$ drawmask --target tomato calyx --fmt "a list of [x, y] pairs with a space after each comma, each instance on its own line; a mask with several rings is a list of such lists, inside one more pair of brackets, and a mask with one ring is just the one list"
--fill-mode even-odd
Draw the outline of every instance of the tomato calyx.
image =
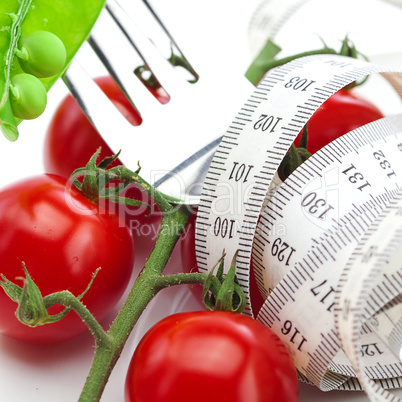
[[303, 127], [301, 139], [297, 148], [293, 143], [281, 163], [278, 169], [278, 174], [281, 180], [283, 181], [299, 166], [311, 156], [310, 152], [307, 149], [307, 141], [308, 137], [307, 124]]
[[104, 158], [98, 165], [97, 162], [98, 157], [101, 152], [100, 146], [90, 159], [86, 166], [75, 170], [70, 177], [72, 184], [88, 199], [95, 204], [100, 205], [102, 201], [110, 201], [114, 203], [137, 207], [145, 207], [151, 211], [151, 207], [148, 203], [132, 198], [123, 195], [126, 189], [130, 186], [134, 184], [147, 193], [156, 205], [158, 209], [161, 213], [169, 213], [175, 208], [172, 204], [178, 204], [179, 200], [162, 193], [158, 191], [148, 183], [139, 175], [141, 166], [134, 172], [123, 165], [118, 165], [113, 167], [109, 167], [118, 157], [120, 153]]
[[[56, 292], [44, 297], [38, 287], [32, 279], [24, 263], [22, 264], [26, 278], [20, 278], [23, 282], [23, 286], [21, 287], [7, 279], [2, 273], [1, 275], [2, 281], [0, 281], [0, 285], [10, 299], [17, 303], [18, 307], [15, 313], [18, 320], [22, 323], [30, 327], [35, 327], [60, 321], [63, 318], [70, 312], [72, 308], [79, 313], [79, 309], [76, 308], [77, 303], [73, 303], [72, 298], [81, 305], [81, 300], [90, 288], [100, 268], [95, 271], [87, 287], [82, 294], [76, 297], [69, 291]], [[61, 312], [54, 315], [49, 315], [47, 309], [56, 304], [63, 304], [66, 308]]]
[[[225, 251], [218, 262], [211, 270], [204, 285], [203, 290], [202, 297], [204, 305], [210, 310], [215, 311], [224, 311], [237, 313], [241, 313], [246, 306], [246, 299], [243, 291], [238, 283], [236, 278], [235, 265], [237, 255], [237, 251], [232, 260], [231, 265], [226, 275], [224, 275], [224, 265]], [[215, 276], [214, 272], [217, 265], [218, 269]]]
[[101, 151], [100, 146], [90, 159], [85, 167], [76, 169], [72, 174], [70, 179], [74, 186], [88, 199], [92, 202], [98, 205], [103, 201], [107, 200], [116, 203], [139, 207], [144, 206], [150, 209], [150, 205], [141, 201], [126, 197], [121, 195], [128, 186], [134, 182], [141, 185], [138, 174], [140, 171], [140, 167], [134, 172], [132, 172], [122, 166], [117, 166], [113, 168], [107, 168], [118, 158], [119, 153], [105, 158], [97, 164], [98, 157]]
[[[368, 57], [359, 51], [357, 49], [353, 42], [349, 40], [348, 36], [346, 36], [342, 43], [341, 50], [340, 48], [339, 55], [355, 58], [357, 58], [356, 59], [360, 57], [365, 60], [369, 61]], [[346, 90], [349, 90], [357, 86], [359, 86], [365, 83], [368, 78], [368, 76], [367, 76], [359, 82], [355, 81], [352, 82], [343, 88]]]

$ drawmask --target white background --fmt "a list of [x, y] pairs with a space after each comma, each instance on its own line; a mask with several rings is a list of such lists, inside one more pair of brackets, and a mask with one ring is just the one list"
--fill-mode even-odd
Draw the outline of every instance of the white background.
[[[400, 24], [402, 11], [374, 0], [324, 1], [312, 0], [294, 16], [277, 36], [277, 41], [284, 50], [283, 55], [320, 47], [319, 35], [330, 45], [337, 46], [346, 33], [357, 43], [361, 51], [383, 62], [396, 64], [402, 67], [402, 50], [400, 42], [402, 31]], [[32, 401], [39, 402], [60, 402], [77, 400], [91, 361], [93, 349], [91, 337], [86, 334], [60, 345], [44, 346], [32, 346], [0, 336], [0, 400], [10, 402]], [[206, 53], [207, 46], [226, 46], [221, 52], [231, 58], [231, 68], [244, 73], [252, 58], [256, 46], [248, 41], [249, 21], [260, 1], [254, 0], [206, 0], [202, 1], [168, 0], [155, 0], [151, 2], [159, 12], [183, 49], [189, 48], [193, 51]], [[20, 139], [15, 143], [10, 143], [0, 137], [0, 156], [3, 172], [0, 178], [0, 187], [19, 179], [43, 172], [42, 149], [48, 123], [57, 105], [66, 93], [64, 85], [60, 80], [49, 94], [48, 107], [44, 114], [35, 121], [23, 122], [20, 126]], [[125, 350], [113, 373], [102, 400], [113, 402], [123, 401], [123, 387], [125, 374], [131, 354], [144, 331], [154, 322], [165, 315], [175, 311], [201, 308], [198, 301], [194, 300], [188, 290], [184, 289], [164, 291], [153, 302], [129, 339]], [[361, 392], [354, 393], [336, 392], [324, 393], [308, 385], [300, 384], [300, 401], [367, 401], [367, 397]], [[399, 100], [375, 78], [367, 89], [367, 96], [374, 101], [387, 113], [400, 112], [401, 106]], [[93, 65], [93, 75], [101, 74], [99, 68]], [[204, 61], [211, 63], [206, 54]], [[234, 109], [233, 116], [238, 112]]]

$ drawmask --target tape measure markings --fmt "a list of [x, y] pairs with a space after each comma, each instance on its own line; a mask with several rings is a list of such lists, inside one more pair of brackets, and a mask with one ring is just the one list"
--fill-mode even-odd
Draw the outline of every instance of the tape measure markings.
[[[401, 318], [402, 296], [399, 295], [379, 311], [385, 314], [377, 314], [369, 319], [369, 324], [370, 328], [374, 328], [374, 332], [377, 332], [394, 353], [396, 356], [400, 355], [400, 348], [402, 336], [402, 325]], [[384, 330], [378, 331], [379, 327], [385, 325], [392, 330], [384, 332]]]
[[400, 374], [400, 373], [399, 372], [399, 374]]
[[[311, 251], [312, 255], [308, 255], [308, 259], [304, 258], [297, 273], [301, 274], [300, 267], [304, 273], [304, 278], [309, 277], [311, 281], [314, 277], [315, 269], [325, 261], [335, 260], [334, 253], [338, 251], [337, 249], [345, 246], [348, 242], [357, 241], [364, 231], [367, 226], [376, 214], [372, 214], [370, 219], [357, 220], [356, 217], [371, 208], [383, 207], [396, 191], [395, 189], [391, 190], [385, 189], [385, 194], [380, 194], [376, 197], [370, 193], [370, 198], [361, 205], [353, 204], [350, 216], [347, 215], [338, 221], [332, 220], [332, 228], [336, 229], [336, 233], [330, 233], [332, 241], [328, 243], [328, 247], [321, 241], [324, 245], [323, 249], [316, 248]], [[301, 185], [300, 172], [303, 171], [302, 177], [322, 176], [321, 171], [327, 166], [334, 165], [324, 158], [325, 163], [316, 163], [321, 155], [318, 152], [313, 159], [311, 158], [304, 164], [296, 170], [294, 174], [289, 177], [291, 184], [295, 183], [297, 188]], [[281, 193], [286, 192], [286, 203], [297, 193], [301, 196], [301, 192], [293, 188], [292, 192], [286, 181], [277, 191], [273, 196], [268, 207], [273, 203], [275, 199], [280, 199]], [[359, 148], [368, 146], [372, 149], [374, 149], [372, 144], [365, 140], [360, 141], [351, 147], [347, 147], [348, 142], [343, 138], [339, 140], [343, 149], [347, 150], [351, 153], [359, 154]], [[377, 136], [377, 141], [382, 140], [386, 143], [388, 137]], [[387, 126], [386, 122], [372, 124], [372, 126]], [[359, 130], [364, 131], [366, 136], [372, 138], [366, 128]], [[321, 153], [326, 155], [331, 154], [326, 147]], [[270, 219], [276, 218], [275, 213], [270, 210]], [[350, 133], [347, 138], [353, 138], [358, 134]], [[258, 239], [256, 237], [254, 248], [259, 247]], [[260, 221], [261, 226], [264, 222], [264, 211]], [[300, 282], [301, 278], [296, 278], [292, 283]], [[256, 269], [256, 275], [260, 283], [261, 279], [258, 274]], [[341, 225], [345, 226], [340, 232], [339, 228]], [[338, 149], [333, 147], [333, 142], [329, 148]], [[317, 239], [314, 243], [318, 244], [320, 243]], [[342, 160], [338, 158], [338, 164]], [[271, 228], [275, 223], [271, 222]], [[392, 132], [387, 135], [393, 136]], [[314, 169], [310, 168], [313, 163]], [[288, 279], [292, 278], [289, 273]], [[304, 181], [305, 186], [308, 181]], [[348, 153], [343, 152], [345, 156]], [[338, 241], [335, 241], [334, 235]], [[324, 168], [317, 167], [319, 165]]]
[[[361, 381], [367, 390], [379, 395], [385, 399], [389, 394], [380, 389], [377, 385], [368, 380], [363, 374], [365, 369], [361, 365], [359, 353], [356, 349], [360, 344], [360, 323], [364, 316], [368, 317], [386, 302], [386, 300], [400, 293], [400, 289], [396, 288], [392, 282], [398, 278], [393, 275], [389, 276], [383, 275], [376, 279], [381, 273], [381, 269], [390, 259], [392, 255], [402, 243], [402, 220], [399, 215], [402, 205], [402, 197], [400, 193], [395, 200], [391, 200], [389, 204], [380, 215], [376, 223], [370, 227], [351, 256], [341, 277], [340, 287], [336, 295], [335, 320], [346, 352], [353, 364]], [[386, 290], [378, 290], [382, 283], [386, 286]], [[356, 282], [357, 274], [357, 267], [360, 280]], [[352, 280], [354, 292], [350, 291]], [[396, 274], [400, 276], [400, 267]], [[377, 281], [377, 291], [375, 287], [375, 281]], [[400, 346], [402, 339], [398, 339]], [[387, 268], [393, 268], [389, 264]], [[368, 302], [363, 304], [366, 298]]]
[[[306, 186], [306, 182], [303, 178], [311, 177], [312, 173], [306, 168], [310, 169], [311, 165], [317, 166], [317, 160], [322, 167], [329, 166], [333, 161], [332, 159], [331, 163], [324, 159], [323, 163], [320, 158], [316, 160], [310, 158], [309, 165], [303, 165], [298, 169], [297, 176], [293, 179], [294, 176], [289, 177], [287, 181], [287, 185], [280, 189], [278, 193], [282, 195], [285, 190], [291, 198], [295, 193], [301, 195], [300, 191], [289, 185], [290, 181], [295, 186], [299, 188], [301, 187], [301, 183]], [[276, 210], [272, 210], [272, 205], [277, 208], [281, 208], [275, 201], [271, 200], [271, 204], [269, 206], [270, 212], [269, 216], [273, 218], [275, 217], [271, 214], [276, 214], [279, 212]], [[284, 196], [285, 200], [283, 202], [279, 197], [275, 197], [277, 202], [281, 203], [283, 205], [290, 200], [288, 196]], [[321, 176], [320, 169], [318, 166], [313, 172], [316, 176], [317, 175]], [[263, 215], [261, 219], [261, 224], [265, 222], [265, 228], [267, 225], [266, 220]], [[328, 153], [323, 150], [322, 154], [328, 155]], [[279, 217], [281, 218], [284, 216], [279, 213]], [[341, 159], [337, 158], [337, 162], [339, 163]], [[339, 150], [335, 151], [340, 153]], [[292, 190], [293, 194], [289, 191]]]
[[[272, 71], [246, 103], [255, 105], [246, 116], [236, 117], [229, 130], [230, 142], [236, 142], [236, 147], [225, 140], [224, 153], [218, 147], [220, 170], [212, 162], [208, 175], [214, 177], [214, 181], [207, 178], [199, 208], [196, 229], [196, 251], [200, 269], [205, 270], [213, 265], [214, 256], [220, 256], [224, 247], [230, 257], [238, 249], [237, 268], [240, 283], [245, 291], [250, 313], [249, 276], [249, 267], [254, 240], [254, 248], [259, 247], [254, 239], [254, 234], [267, 190], [286, 151], [314, 111], [331, 95], [337, 90], [362, 76], [382, 71], [382, 67], [366, 65], [361, 62], [333, 56], [305, 57]], [[316, 246], [298, 266], [284, 277], [271, 293], [269, 299], [278, 308], [284, 303], [280, 311], [281, 317], [287, 305], [293, 305], [295, 300], [304, 289], [303, 284], [310, 279], [314, 284], [314, 279], [329, 280], [317, 274], [321, 263], [332, 264], [336, 259], [336, 247], [346, 243], [351, 244], [360, 238], [366, 224], [371, 221], [367, 217], [360, 223], [358, 214], [348, 222], [359, 222], [358, 224], [338, 223], [337, 234], [342, 233], [336, 242], [323, 247]], [[341, 141], [333, 148], [325, 151], [323, 160], [310, 157], [309, 170], [301, 169], [302, 174], [289, 181], [293, 187], [287, 191], [294, 194], [298, 191], [300, 196], [312, 177], [322, 177], [321, 171], [337, 163], [341, 166], [345, 155], [354, 152], [359, 158], [342, 167], [345, 178], [359, 186], [354, 191], [361, 191], [372, 186], [367, 179], [363, 180], [366, 172], [359, 172], [362, 161], [359, 154], [360, 148], [370, 143], [352, 135], [345, 143]], [[327, 381], [338, 386], [349, 379], [340, 374], [335, 382], [332, 373], [326, 373], [331, 360], [327, 361], [319, 372], [314, 369], [315, 359], [306, 359], [304, 372], [320, 386], [328, 387]], [[270, 217], [278, 218], [286, 214], [280, 204], [286, 204], [286, 200], [275, 202], [282, 189], [281, 185], [268, 204]], [[253, 165], [253, 170], [248, 184], [240, 183], [244, 172], [231, 184], [229, 174], [235, 172], [236, 167]], [[322, 349], [330, 356], [324, 338], [319, 341], [318, 350], [320, 354]], [[382, 196], [380, 200], [375, 199], [374, 205], [384, 204], [388, 196]], [[234, 205], [222, 200], [230, 192]], [[307, 342], [306, 337], [298, 346], [306, 348]], [[336, 207], [327, 205], [324, 215]], [[261, 287], [262, 277], [258, 273], [257, 281]], [[242, 200], [244, 190], [248, 190], [246, 200]], [[275, 311], [270, 310], [271, 320], [275, 317]], [[385, 129], [383, 122], [377, 129]], [[283, 86], [288, 90], [297, 92], [284, 92]], [[304, 84], [307, 94], [302, 94]], [[292, 245], [287, 244], [287, 248], [292, 251]], [[352, 370], [347, 366], [347, 375]], [[309, 356], [315, 356], [312, 349]], [[270, 129], [275, 122], [275, 130]], [[225, 212], [220, 214], [219, 208]]]
[[[272, 6], [276, 2], [272, 1], [268, 2], [267, 1], [263, 3], [256, 16], [261, 18], [252, 21], [251, 26], [253, 29], [251, 33], [255, 33], [254, 38], [252, 42], [255, 41], [255, 35], [258, 37], [258, 28], [257, 23], [263, 21], [276, 21], [272, 16], [275, 10]], [[379, 196], [379, 199], [374, 198], [370, 193], [368, 201], [366, 201], [367, 205], [371, 205], [372, 208], [378, 208], [379, 205], [383, 206], [390, 197], [392, 192], [387, 193], [387, 189], [384, 185], [387, 194], [383, 196]], [[352, 377], [343, 382], [339, 387], [341, 389], [361, 389], [361, 385], [357, 379]], [[282, 3], [285, 10], [287, 6], [290, 12], [293, 8], [298, 9], [296, 8], [308, 2], [306, 1], [302, 1], [298, 2], [292, 1], [284, 1]], [[377, 383], [384, 387], [397, 385], [400, 385], [400, 382], [398, 378], [394, 380], [389, 381], [389, 379], [377, 381]], [[353, 212], [358, 214], [362, 214], [362, 208], [357, 204], [352, 207], [354, 208]], [[366, 219], [362, 225], [357, 224], [358, 229], [362, 229], [368, 222]], [[260, 252], [256, 253], [257, 248], [258, 250], [258, 245], [254, 244], [254, 254], [260, 254]], [[398, 1], [389, 1], [395, 4], [401, 6], [402, 2]], [[379, 373], [376, 366], [372, 371], [374, 374], [375, 372]], [[275, 213], [269, 213], [270, 217], [277, 216]], [[301, 375], [305, 381], [310, 382], [309, 379]], [[347, 374], [352, 375], [354, 370], [350, 370]], [[318, 165], [315, 170], [319, 172], [320, 165]], [[278, 203], [276, 203], [275, 209], [278, 209], [279, 207]], [[397, 82], [393, 82], [394, 87], [397, 87]], [[273, 36], [271, 31], [267, 36]], [[358, 143], [352, 148], [355, 148], [360, 144]], [[367, 333], [369, 332], [369, 328], [365, 328]], [[391, 77], [388, 77], [390, 82], [392, 81]], [[315, 107], [313, 103], [310, 103], [313, 105], [312, 110]], [[350, 221], [350, 219], [345, 219], [345, 221]], [[398, 93], [402, 92], [399, 88]], [[281, 8], [279, 14], [282, 14]], [[368, 395], [371, 397], [374, 395], [370, 394]], [[282, 4], [279, 2], [278, 7]], [[307, 115], [309, 111], [311, 114], [311, 110], [308, 110]], [[270, 18], [267, 18], [267, 14], [268, 14]], [[269, 30], [269, 26], [265, 28]], [[296, 116], [296, 120], [300, 117]], [[300, 124], [300, 120], [296, 122]], [[330, 222], [334, 222], [333, 218]], [[262, 22], [261, 26], [265, 25]], [[373, 216], [377, 215], [374, 212]], [[249, 38], [253, 37], [251, 34]], [[390, 158], [391, 161], [395, 159]], [[306, 179], [308, 182], [308, 175]], [[263, 222], [261, 218], [260, 223]], [[278, 25], [276, 29], [279, 29]], [[342, 241], [339, 243], [342, 244]], [[346, 223], [342, 223], [343, 225]], [[335, 382], [339, 382], [338, 380]]]
[[[323, 264], [338, 261], [334, 257], [334, 250], [338, 253], [344, 250], [344, 245], [336, 244], [342, 248], [336, 250], [334, 246], [330, 253], [328, 247], [317, 247], [311, 251], [297, 264], [297, 268], [290, 271], [272, 291], [259, 315], [258, 319], [272, 328], [276, 328], [276, 333], [288, 335], [287, 327], [283, 330], [285, 324], [298, 330], [292, 331], [293, 341], [297, 350], [301, 351], [308, 346], [308, 338], [305, 334], [307, 329], [302, 330], [299, 323], [293, 319], [291, 322], [287, 320], [283, 321], [280, 317], [287, 317], [286, 310], [291, 311], [289, 300], [297, 301], [297, 311], [302, 305], [309, 308], [311, 315], [313, 307], [320, 310], [321, 305], [312, 304], [311, 296], [308, 301], [303, 286], [310, 280], [312, 289], [322, 284], [324, 279], [317, 275]], [[298, 365], [295, 358], [297, 366], [309, 379], [314, 381], [320, 388], [325, 387], [337, 388], [340, 382], [334, 382], [331, 374], [329, 383], [324, 375], [330, 362], [340, 347], [340, 342], [336, 341], [335, 333], [333, 327], [327, 332], [323, 332], [328, 323], [320, 326], [320, 343], [314, 345], [313, 349], [305, 352], [308, 364]], [[357, 229], [354, 227], [348, 228], [348, 233], [354, 235], [348, 238], [343, 228], [338, 229], [342, 235], [343, 243], [350, 243], [346, 246], [354, 245], [351, 240], [359, 237], [357, 233], [352, 233]], [[333, 304], [323, 304], [323, 313], [327, 312], [332, 317], [331, 309]], [[298, 297], [299, 292], [303, 292], [303, 298]], [[341, 375], [342, 383], [346, 380]], [[296, 283], [300, 284], [297, 286], [291, 286]], [[312, 327], [315, 333], [316, 328]], [[296, 319], [297, 314], [293, 314]], [[334, 342], [329, 341], [327, 337]], [[286, 340], [285, 336], [281, 337]]]

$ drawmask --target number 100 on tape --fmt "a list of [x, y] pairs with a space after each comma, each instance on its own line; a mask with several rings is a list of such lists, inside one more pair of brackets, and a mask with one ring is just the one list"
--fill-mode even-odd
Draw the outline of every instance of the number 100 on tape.
[[[399, 71], [342, 56], [324, 55], [301, 58], [270, 71], [248, 99], [231, 124], [216, 152], [206, 178], [197, 218], [196, 233], [196, 247], [198, 266], [207, 272], [218, 260], [224, 248], [228, 256], [226, 264], [230, 263], [232, 257], [237, 252], [236, 273], [248, 300], [247, 314], [252, 315], [250, 292], [250, 264], [253, 256], [254, 268], [260, 290], [266, 300], [257, 318], [275, 330], [288, 345], [301, 377], [323, 389], [362, 389], [357, 371], [342, 350], [335, 323], [336, 295], [342, 271], [354, 249], [394, 198], [399, 196], [402, 186], [402, 117], [398, 115], [385, 118], [362, 127], [349, 133], [328, 145], [312, 156], [283, 182], [278, 182], [276, 172], [291, 144], [318, 107], [333, 94], [350, 83], [375, 73], [381, 73], [402, 97], [401, 75]], [[364, 375], [386, 387], [399, 384], [402, 370], [399, 360], [388, 349], [386, 339], [366, 324], [363, 328], [362, 342], [365, 346]], [[383, 356], [376, 361], [376, 349]], [[278, 228], [285, 231], [278, 235]]]
[[[383, 67], [369, 64], [363, 61], [341, 56], [321, 55], [297, 59], [289, 63], [270, 71], [245, 103], [226, 132], [212, 160], [204, 185], [197, 217], [196, 232], [196, 251], [199, 268], [207, 272], [219, 259], [224, 248], [228, 256], [226, 264], [230, 263], [230, 258], [238, 249], [237, 266], [238, 278], [248, 298], [249, 270], [254, 237], [262, 206], [280, 163], [297, 135], [318, 107], [335, 92], [352, 82], [373, 73], [384, 73], [396, 87], [398, 74], [394, 74]], [[395, 89], [400, 93], [399, 87]]]

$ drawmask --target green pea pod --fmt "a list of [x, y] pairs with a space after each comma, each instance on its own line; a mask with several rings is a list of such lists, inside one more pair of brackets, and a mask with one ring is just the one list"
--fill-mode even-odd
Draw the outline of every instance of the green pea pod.
[[[38, 102], [39, 107], [31, 104], [35, 101], [36, 92], [42, 92], [46, 93], [60, 76], [64, 73], [69, 63], [88, 36], [101, 11], [106, 0], [0, 0], [0, 129], [8, 140], [15, 141], [18, 137], [18, 124], [24, 119], [34, 118], [42, 112], [46, 102], [43, 98], [43, 94]], [[37, 91], [38, 85], [43, 85], [46, 91]], [[27, 98], [31, 105], [25, 105]], [[53, 54], [46, 54], [48, 49]], [[41, 69], [42, 59], [44, 68]]]

